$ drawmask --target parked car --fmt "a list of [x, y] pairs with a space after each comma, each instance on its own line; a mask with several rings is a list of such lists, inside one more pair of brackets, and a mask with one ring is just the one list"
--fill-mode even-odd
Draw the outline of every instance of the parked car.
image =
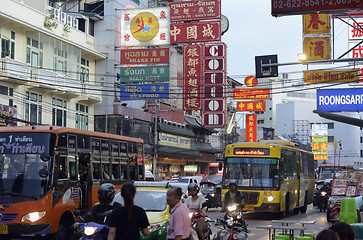
[[199, 185], [201, 180], [204, 178], [201, 176], [182, 176], [184, 177], [179, 177], [170, 179], [169, 182], [173, 182], [188, 183], [188, 184], [191, 183], [195, 183]]
[[200, 183], [200, 190], [203, 195], [208, 201], [208, 208], [213, 208], [220, 207], [221, 205], [221, 199], [222, 179], [222, 175], [211, 175], [202, 179]]
[[145, 180], [148, 181], [155, 181], [155, 177], [154, 176], [150, 170], [145, 170]]

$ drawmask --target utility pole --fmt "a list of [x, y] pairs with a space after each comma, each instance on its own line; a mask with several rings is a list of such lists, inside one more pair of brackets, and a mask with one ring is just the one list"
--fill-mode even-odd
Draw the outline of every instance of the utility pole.
[[158, 125], [159, 111], [161, 109], [158, 109], [159, 105], [157, 100], [155, 98], [155, 109], [154, 128], [154, 151], [153, 168], [153, 173], [154, 177], [156, 177], [156, 173], [157, 159], [158, 155], [157, 151], [158, 145], [158, 128], [157, 130]]

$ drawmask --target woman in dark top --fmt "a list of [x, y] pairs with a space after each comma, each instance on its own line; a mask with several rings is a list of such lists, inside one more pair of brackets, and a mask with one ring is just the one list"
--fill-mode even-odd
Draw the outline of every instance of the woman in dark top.
[[134, 185], [130, 183], [125, 183], [121, 189], [121, 196], [123, 197], [125, 206], [119, 207], [113, 210], [109, 220], [109, 231], [108, 240], [140, 240], [140, 229], [144, 235], [147, 236], [150, 234], [149, 223], [147, 216], [145, 212], [141, 207], [134, 205], [134, 198], [136, 193], [136, 189]]

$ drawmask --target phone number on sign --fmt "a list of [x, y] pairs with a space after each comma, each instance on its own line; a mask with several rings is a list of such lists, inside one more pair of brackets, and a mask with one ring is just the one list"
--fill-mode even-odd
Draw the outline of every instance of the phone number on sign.
[[294, 8], [312, 7], [317, 6], [337, 6], [347, 4], [355, 3], [359, 3], [362, 1], [360, 0], [275, 0], [277, 1], [273, 1], [273, 9]]

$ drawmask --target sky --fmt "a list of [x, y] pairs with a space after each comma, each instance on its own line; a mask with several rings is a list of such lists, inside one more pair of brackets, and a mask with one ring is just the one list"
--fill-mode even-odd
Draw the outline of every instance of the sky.
[[[298, 62], [297, 58], [297, 54], [303, 52], [302, 27], [302, 15], [275, 17], [271, 16], [271, 0], [221, 0], [222, 10], [222, 14], [226, 16], [229, 20], [229, 29], [222, 37], [222, 41], [227, 44], [227, 75], [242, 83], [247, 75], [255, 75], [255, 56], [278, 54], [278, 63], [285, 63]], [[347, 41], [347, 26], [339, 22], [335, 25], [336, 33], [336, 41]], [[300, 65], [279, 66], [279, 73], [303, 70], [307, 67]], [[335, 44], [343, 48], [339, 52], [347, 51], [347, 43]]]

